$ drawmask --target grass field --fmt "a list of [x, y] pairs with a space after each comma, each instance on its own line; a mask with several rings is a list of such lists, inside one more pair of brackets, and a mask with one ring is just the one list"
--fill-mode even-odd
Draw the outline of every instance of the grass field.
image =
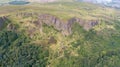
[[62, 2], [60, 3], [56, 3], [40, 4], [34, 4], [34, 3], [22, 6], [15, 5], [5, 6], [1, 6], [0, 9], [0, 15], [4, 15], [8, 14], [8, 15], [12, 13], [28, 12], [39, 13], [37, 14], [44, 13], [52, 14], [62, 19], [66, 19], [65, 20], [70, 18], [73, 17], [77, 17], [82, 18], [87, 20], [98, 19], [108, 19], [113, 20], [116, 15], [118, 15], [118, 12], [120, 12], [114, 9], [108, 8], [102, 6], [96, 5], [85, 3], [76, 3], [78, 2], [74, 3], [72, 2], [68, 3], [66, 2]]

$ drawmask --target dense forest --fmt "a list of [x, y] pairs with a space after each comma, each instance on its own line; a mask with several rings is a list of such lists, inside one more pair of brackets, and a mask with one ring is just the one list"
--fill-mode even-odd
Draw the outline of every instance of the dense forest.
[[[82, 39], [78, 39], [75, 41], [70, 43], [70, 44], [68, 45], [72, 47], [62, 46], [61, 45], [61, 50], [56, 51], [54, 52], [51, 50], [49, 45], [52, 44], [56, 45], [56, 41], [53, 36], [49, 39], [48, 43], [43, 43], [39, 44], [31, 43], [31, 41], [32, 39], [21, 33], [17, 33], [13, 31], [1, 31], [0, 36], [0, 66], [3, 67], [9, 67], [7, 66], [14, 67], [46, 67], [50, 65], [50, 66], [55, 67], [119, 67], [120, 65], [120, 51], [119, 47], [120, 41], [120, 34], [119, 36], [113, 35], [111, 36], [111, 40], [110, 37], [107, 41], [103, 36], [100, 36], [96, 35], [96, 32], [92, 30], [88, 32], [82, 31], [83, 30], [79, 31], [76, 29], [80, 29], [80, 26], [77, 27], [73, 30], [79, 33], [84, 35], [84, 38]], [[73, 38], [75, 34], [72, 35], [65, 38]], [[74, 51], [74, 49], [77, 54], [75, 55], [76, 54], [71, 52]], [[45, 46], [45, 44], [47, 45], [49, 46]]]

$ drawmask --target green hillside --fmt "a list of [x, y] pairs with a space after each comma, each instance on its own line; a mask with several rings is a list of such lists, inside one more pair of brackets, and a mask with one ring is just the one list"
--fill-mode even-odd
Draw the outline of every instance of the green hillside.
[[25, 5], [10, 5], [0, 6], [0, 67], [120, 67], [120, 10], [106, 7], [98, 5], [86, 3], [70, 2], [55, 2], [53, 3], [46, 3], [42, 4], [38, 3], [32, 3]]

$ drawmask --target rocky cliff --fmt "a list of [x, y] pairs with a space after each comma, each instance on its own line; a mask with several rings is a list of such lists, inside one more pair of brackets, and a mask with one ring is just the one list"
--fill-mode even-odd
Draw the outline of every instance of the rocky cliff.
[[[72, 30], [74, 23], [78, 23], [82, 28], [83, 26], [83, 29], [87, 31], [93, 28], [94, 26], [99, 24], [98, 20], [90, 20], [88, 21], [75, 17], [68, 19], [70, 20], [64, 21], [55, 16], [48, 14], [42, 14], [38, 16], [38, 20], [34, 22], [35, 26], [38, 27], [41, 32], [42, 32], [43, 28], [43, 24], [45, 24], [49, 26], [53, 26], [56, 30], [60, 31], [63, 35], [67, 35], [72, 34]], [[9, 20], [6, 18], [8, 17], [0, 17], [0, 28], [2, 28], [4, 23]], [[11, 30], [15, 30], [15, 26], [13, 24], [9, 24], [8, 23], [7, 28]], [[28, 13], [26, 14], [27, 13], [21, 14], [22, 13], [16, 15], [16, 16], [20, 15], [26, 17], [31, 16], [33, 15]], [[31, 30], [33, 30], [32, 28]]]
[[8, 21], [7, 17], [3, 16], [4, 17], [0, 17], [0, 28], [2, 28], [2, 27], [6, 21], [7, 19]]
[[35, 22], [36, 26], [40, 28], [41, 32], [42, 30], [42, 26], [43, 24], [47, 24], [48, 26], [52, 26], [59, 31], [61, 31], [62, 34], [67, 35], [71, 34], [72, 32], [72, 27], [74, 23], [78, 23], [79, 25], [83, 27], [83, 29], [87, 30], [87, 31], [93, 28], [94, 26], [99, 24], [98, 20], [94, 20], [86, 21], [82, 19], [78, 18], [75, 17], [70, 19], [66, 22], [62, 20], [61, 20], [55, 16], [48, 14], [43, 14], [39, 16], [39, 18], [38, 22]]

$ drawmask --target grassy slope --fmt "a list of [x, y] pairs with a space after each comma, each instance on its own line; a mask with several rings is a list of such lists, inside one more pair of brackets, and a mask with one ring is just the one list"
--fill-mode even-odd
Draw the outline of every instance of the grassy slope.
[[[65, 19], [71, 17], [78, 17], [86, 19], [91, 19], [89, 20], [94, 19], [98, 19], [99, 16], [99, 18], [106, 17], [110, 19], [114, 17], [110, 17], [111, 15], [115, 16], [116, 11], [112, 9], [106, 8], [101, 7], [97, 5], [94, 5], [86, 3], [69, 3], [63, 2], [65, 3], [57, 3], [41, 4], [31, 4], [24, 6], [9, 6], [11, 7], [6, 6], [0, 7], [0, 9], [3, 11], [0, 11], [1, 14], [11, 13], [15, 13], [19, 10], [21, 9], [22, 11], [22, 8], [24, 12], [24, 8], [26, 12], [28, 11], [42, 13], [50, 13], [54, 15], [58, 16], [63, 19]], [[2, 9], [5, 8], [7, 9]]]

